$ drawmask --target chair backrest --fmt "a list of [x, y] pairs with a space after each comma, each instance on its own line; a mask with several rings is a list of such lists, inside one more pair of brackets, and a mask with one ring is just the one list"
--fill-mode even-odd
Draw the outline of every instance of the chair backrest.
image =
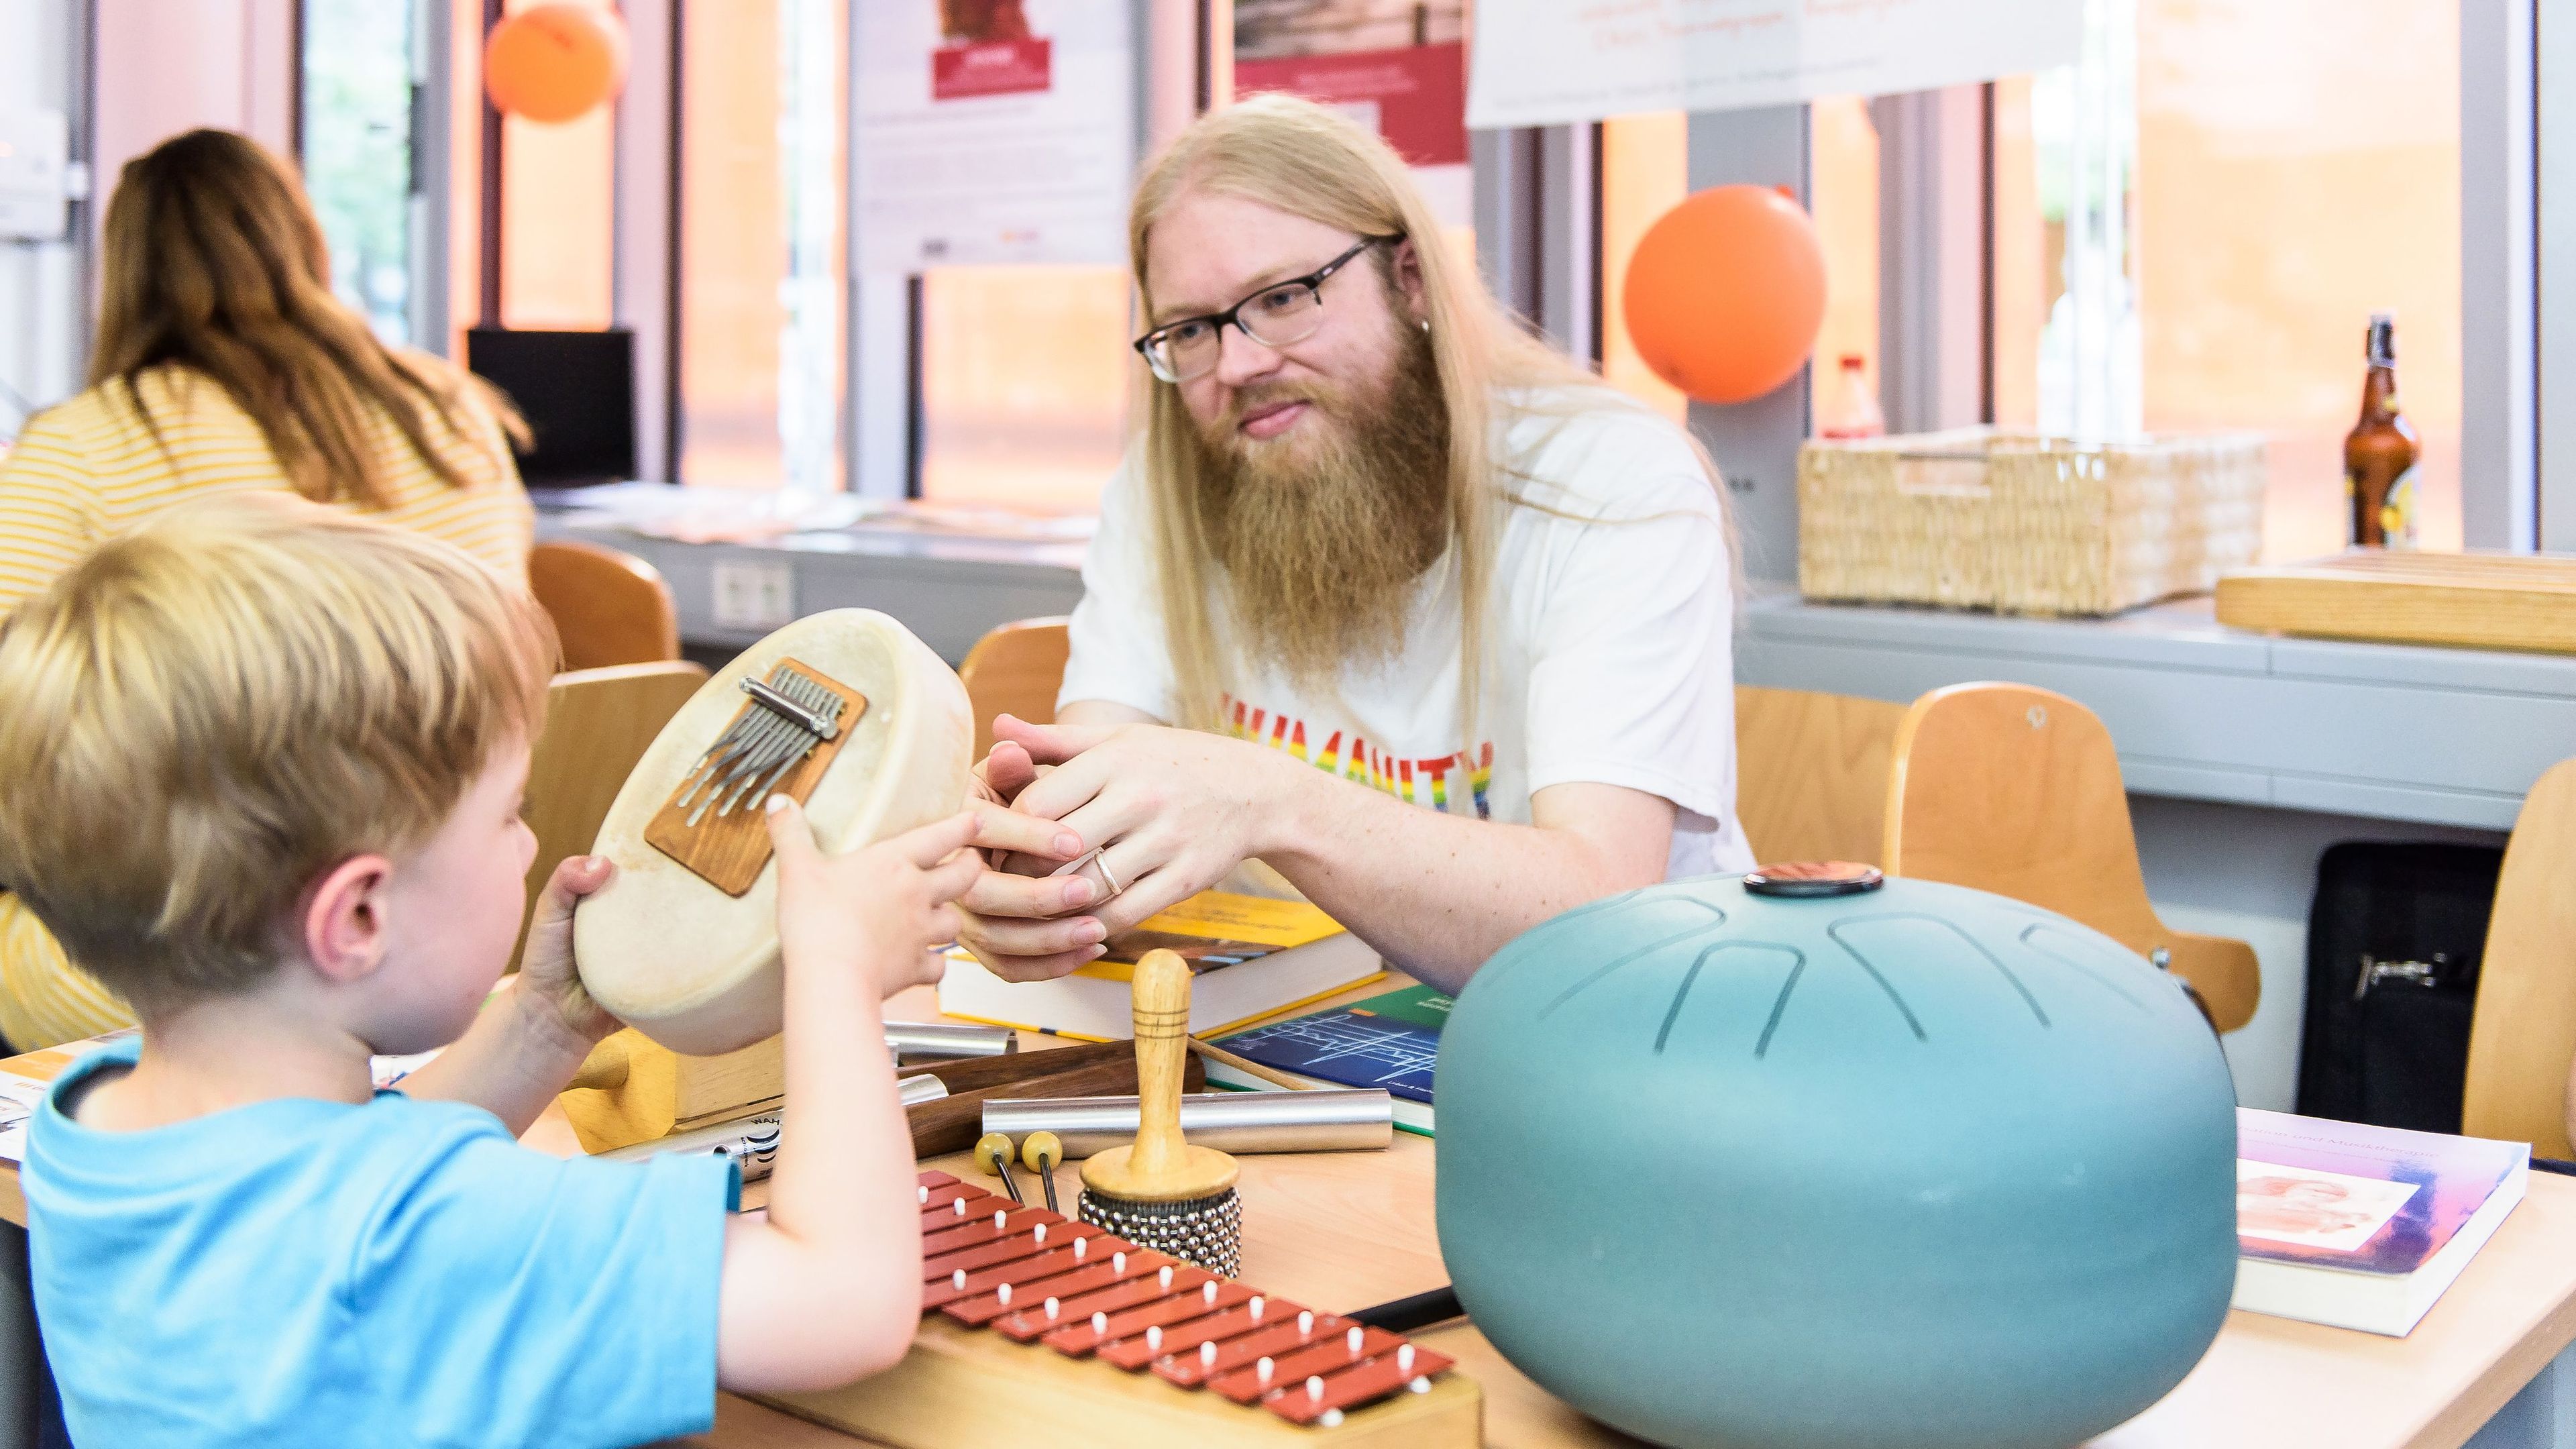
[[2252, 949], [2243, 942], [2172, 930], [2158, 919], [2146, 891], [2115, 748], [2101, 721], [2078, 702], [2046, 690], [2011, 684], [1973, 683], [1936, 690], [1916, 700], [1899, 723], [1893, 746], [1881, 866], [1890, 874], [1970, 886], [2050, 909], [2101, 931], [2144, 955], [2166, 949], [2170, 968], [2197, 988], [2221, 1030], [2233, 1030], [2251, 1018], [2260, 993], [2259, 971]]
[[533, 749], [524, 817], [536, 835], [538, 848], [525, 882], [530, 908], [558, 863], [566, 858], [589, 851], [616, 794], [664, 725], [708, 678], [706, 669], [689, 661], [669, 661], [573, 671], [556, 676], [550, 686], [545, 724]]
[[560, 540], [538, 543], [529, 555], [530, 590], [553, 619], [562, 645], [563, 668], [573, 671], [680, 659], [676, 609], [667, 583], [649, 562], [618, 550], [580, 541]]
[[958, 672], [970, 697], [977, 733], [976, 758], [979, 762], [993, 745], [992, 723], [997, 714], [1007, 712], [1031, 723], [1052, 723], [1058, 691], [1069, 655], [1068, 619], [1057, 616], [1021, 620], [995, 627], [977, 642]]
[[1737, 739], [1737, 814], [1758, 861], [1844, 860], [1880, 864], [1893, 741], [1906, 706], [1860, 697], [1739, 685], [1734, 692]]
[[2529, 1142], [2538, 1156], [2563, 1159], [2573, 1156], [2566, 1111], [2571, 1058], [2576, 1058], [2576, 758], [2547, 770], [2526, 797], [2506, 849], [2480, 967], [2463, 1103], [2463, 1131], [2470, 1135]]

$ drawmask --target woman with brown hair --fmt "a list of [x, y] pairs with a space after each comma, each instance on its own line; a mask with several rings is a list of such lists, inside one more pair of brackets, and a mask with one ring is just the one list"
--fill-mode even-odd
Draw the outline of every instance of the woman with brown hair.
[[[384, 346], [357, 313], [331, 296], [324, 236], [292, 170], [252, 140], [204, 128], [179, 135], [125, 165], [104, 222], [100, 310], [87, 391], [32, 418], [0, 464], [0, 619], [96, 545], [165, 509], [207, 495], [243, 489], [280, 489], [375, 516], [455, 544], [515, 581], [524, 579], [534, 520], [507, 443], [523, 427], [504, 399], [479, 380], [428, 355]], [[125, 1006], [75, 967], [14, 897], [0, 890], [0, 1036], [22, 1051], [130, 1024]]]

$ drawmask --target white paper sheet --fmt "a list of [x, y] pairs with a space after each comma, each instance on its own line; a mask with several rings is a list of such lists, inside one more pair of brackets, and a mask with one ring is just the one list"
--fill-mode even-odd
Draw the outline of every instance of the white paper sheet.
[[1831, 94], [1889, 94], [1993, 79], [2069, 63], [2077, 56], [2083, 22], [2079, 0], [1579, 0], [1509, 0], [1478, 6], [1473, 30], [1468, 121], [1475, 128], [1555, 125], [1648, 111], [1711, 111], [1789, 103]]

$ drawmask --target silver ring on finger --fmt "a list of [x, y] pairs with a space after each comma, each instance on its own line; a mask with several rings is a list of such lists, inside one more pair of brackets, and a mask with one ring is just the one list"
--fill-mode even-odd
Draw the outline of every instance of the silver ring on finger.
[[1103, 893], [1099, 899], [1103, 902], [1118, 895], [1123, 888], [1106, 864], [1104, 847], [1095, 847], [1053, 872], [1055, 876], [1075, 875], [1090, 879]]

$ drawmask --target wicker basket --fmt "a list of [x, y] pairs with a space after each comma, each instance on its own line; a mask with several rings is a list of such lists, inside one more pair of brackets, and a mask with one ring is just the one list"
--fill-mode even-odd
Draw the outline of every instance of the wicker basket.
[[2024, 614], [2101, 616], [2178, 594], [2208, 591], [2223, 571], [2251, 563], [2259, 552], [2265, 470], [2262, 439], [2254, 435], [2174, 436], [2119, 443], [2089, 443], [1978, 428], [1860, 441], [1808, 442], [1800, 452], [1800, 592], [1817, 600], [1919, 603]]

